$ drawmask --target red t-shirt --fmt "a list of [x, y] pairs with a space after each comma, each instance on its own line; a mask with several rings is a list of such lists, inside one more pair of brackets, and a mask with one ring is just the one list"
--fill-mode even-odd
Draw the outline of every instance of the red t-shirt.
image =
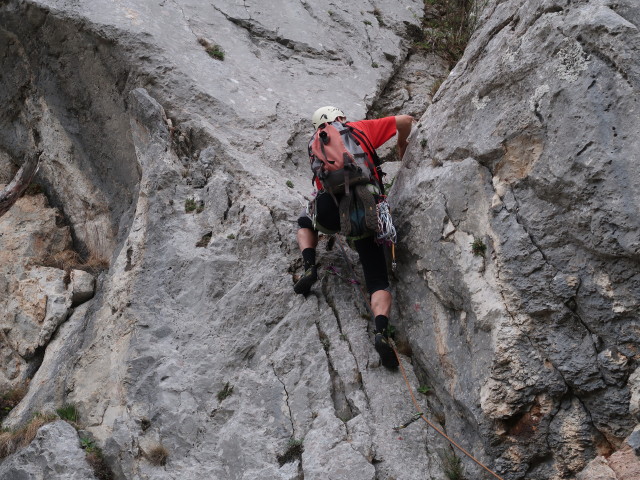
[[371, 143], [375, 150], [395, 135], [397, 130], [396, 125], [395, 116], [391, 116], [378, 119], [364, 120], [353, 122], [347, 122], [347, 124], [359, 130], [363, 131]]
[[[347, 124], [364, 133], [374, 149], [376, 149], [381, 146], [396, 134], [397, 130], [395, 116], [383, 117], [385, 118], [366, 120], [362, 120], [354, 122], [347, 122]], [[363, 142], [361, 146], [365, 152], [369, 157], [370, 162], [373, 164], [372, 152], [369, 151], [367, 144]], [[320, 181], [316, 178], [316, 185], [320, 190], [322, 187]]]

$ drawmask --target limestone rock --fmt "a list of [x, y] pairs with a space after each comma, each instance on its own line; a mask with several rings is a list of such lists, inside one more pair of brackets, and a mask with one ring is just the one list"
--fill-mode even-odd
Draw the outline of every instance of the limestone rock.
[[[638, 208], [640, 196], [633, 159], [640, 151], [635, 100], [640, 86], [638, 56], [640, 45], [638, 5], [634, 2], [540, 2], [519, 0], [488, 3], [463, 58], [447, 78], [422, 118], [391, 195], [402, 242], [399, 249], [400, 325], [409, 332], [416, 361], [451, 397], [447, 427], [460, 432], [466, 429], [456, 418], [474, 418], [480, 424], [478, 435], [506, 479], [544, 479], [576, 475], [597, 452], [617, 449], [638, 423], [628, 411], [636, 413], [633, 385], [626, 380], [637, 367], [639, 288], [637, 273], [640, 231]], [[477, 272], [473, 273], [470, 239], [480, 239], [487, 246]], [[442, 235], [455, 226], [456, 234]]]
[[[74, 402], [87, 431], [96, 438], [117, 478], [132, 480], [183, 478], [446, 478], [442, 467], [451, 447], [420, 421], [398, 432], [393, 429], [416, 413], [402, 375], [382, 369], [372, 343], [372, 325], [338, 248], [323, 238], [318, 249], [322, 275], [307, 298], [292, 295], [292, 277], [301, 270], [295, 237], [297, 213], [311, 194], [306, 145], [310, 132], [308, 117], [321, 104], [338, 104], [353, 119], [364, 118], [374, 106], [420, 113], [432, 100], [431, 81], [443, 73], [437, 60], [403, 65], [425, 4], [416, 0], [334, 3], [282, 0], [271, 2], [120, 1], [8, 0], [0, 5], [0, 163], [15, 165], [24, 152], [46, 144], [40, 180], [52, 207], [39, 204], [34, 215], [15, 208], [1, 219], [3, 268], [9, 264], [12, 277], [0, 276], [1, 294], [25, 281], [25, 298], [56, 297], [47, 326], [1, 345], [6, 384], [33, 376], [28, 395], [5, 422], [13, 427], [39, 409]], [[430, 386], [430, 395], [417, 394], [420, 408], [430, 419], [507, 480], [546, 480], [575, 477], [596, 457], [619, 450], [637, 423], [637, 350], [639, 198], [635, 161], [640, 149], [635, 102], [638, 95], [639, 7], [632, 1], [489, 0], [464, 57], [440, 87], [414, 132], [391, 193], [400, 239], [392, 315], [410, 387]], [[96, 282], [95, 295], [54, 330], [75, 291], [91, 289], [65, 283], [65, 276], [39, 264], [27, 269], [33, 250], [74, 245], [110, 265]], [[157, 445], [169, 452], [165, 466], [157, 467], [148, 458]], [[302, 442], [302, 453], [280, 465], [291, 442]], [[28, 373], [17, 347], [37, 353]], [[478, 466], [463, 458], [467, 477], [480, 478]], [[3, 318], [22, 310], [0, 303]], [[597, 461], [603, 476], [617, 467]], [[358, 257], [347, 247], [347, 261], [356, 266]], [[206, 48], [216, 45], [224, 52], [224, 60]], [[41, 317], [34, 313], [23, 322], [30, 326]], [[24, 223], [45, 213], [47, 221]]]
[[71, 297], [72, 305], [75, 306], [88, 300], [93, 297], [95, 288], [95, 277], [89, 273], [82, 270], [71, 270], [71, 283], [72, 293]]
[[29, 446], [4, 459], [0, 465], [0, 478], [12, 479], [47, 480], [93, 480], [97, 478], [87, 462], [85, 450], [81, 449], [78, 436], [74, 428], [64, 421], [57, 421], [42, 426]]

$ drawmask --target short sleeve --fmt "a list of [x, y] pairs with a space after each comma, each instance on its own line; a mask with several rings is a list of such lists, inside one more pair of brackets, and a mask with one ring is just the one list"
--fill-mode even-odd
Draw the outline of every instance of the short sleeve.
[[349, 125], [355, 128], [363, 131], [369, 140], [376, 149], [382, 145], [395, 135], [397, 130], [395, 116], [390, 116], [379, 119], [365, 120], [354, 122], [349, 122]]

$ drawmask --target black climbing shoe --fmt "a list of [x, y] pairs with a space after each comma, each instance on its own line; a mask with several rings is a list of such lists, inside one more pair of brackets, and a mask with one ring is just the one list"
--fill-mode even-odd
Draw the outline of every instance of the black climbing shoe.
[[398, 367], [398, 360], [393, 349], [389, 343], [388, 338], [381, 333], [377, 332], [375, 334], [375, 341], [374, 345], [376, 350], [380, 356], [381, 363], [384, 367], [389, 368], [394, 368]]
[[318, 277], [317, 272], [317, 266], [313, 265], [305, 271], [303, 275], [294, 285], [294, 289], [295, 293], [300, 294], [307, 295], [309, 292], [313, 284], [317, 281]]

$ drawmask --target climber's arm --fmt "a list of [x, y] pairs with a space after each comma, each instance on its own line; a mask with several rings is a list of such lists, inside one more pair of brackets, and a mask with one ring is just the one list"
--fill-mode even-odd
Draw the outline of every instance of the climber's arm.
[[415, 121], [413, 117], [409, 115], [399, 115], [395, 116], [397, 133], [397, 148], [399, 159], [402, 159], [406, 149], [408, 143], [407, 140], [408, 137], [411, 132], [412, 123]]

